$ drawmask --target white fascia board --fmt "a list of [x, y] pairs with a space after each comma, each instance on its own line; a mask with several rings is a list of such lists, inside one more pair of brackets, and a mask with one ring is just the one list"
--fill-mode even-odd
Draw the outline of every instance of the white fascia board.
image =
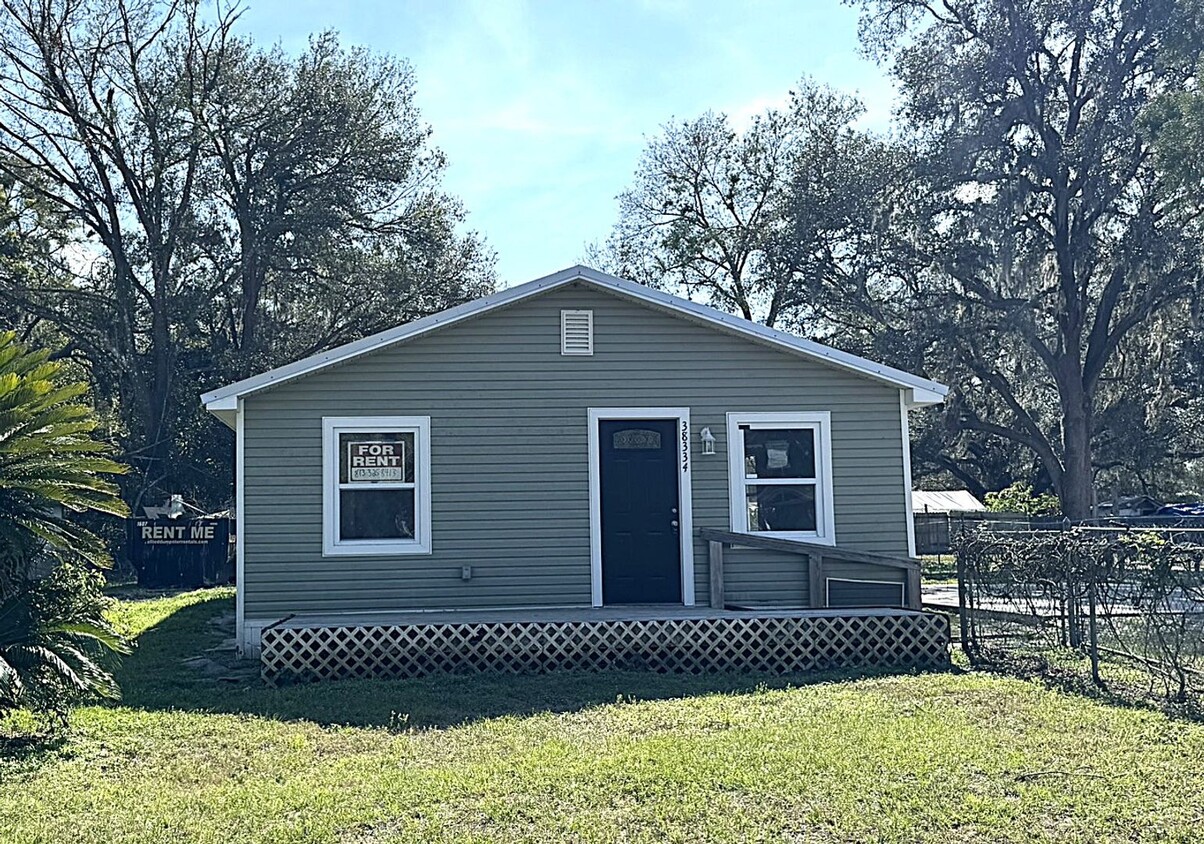
[[654, 305], [692, 317], [707, 324], [726, 328], [733, 333], [763, 341], [769, 345], [843, 368], [896, 387], [907, 387], [940, 397], [938, 404], [948, 392], [948, 387], [937, 382], [775, 329], [693, 302], [622, 279], [582, 268], [591, 274], [582, 277], [587, 281]]
[[919, 388], [911, 388], [910, 395], [906, 402], [907, 407], [911, 409], [936, 405], [943, 403], [948, 392], [948, 387], [940, 384], [941, 390], [927, 390]]
[[912, 389], [916, 406], [941, 402], [949, 388], [936, 382], [731, 315], [639, 284], [578, 265], [527, 283], [449, 309], [411, 323], [390, 329], [203, 394], [200, 399], [206, 408], [215, 412], [224, 410], [239, 398], [303, 376], [310, 373], [468, 319], [576, 281], [581, 281], [752, 339], [851, 371], [893, 386]]

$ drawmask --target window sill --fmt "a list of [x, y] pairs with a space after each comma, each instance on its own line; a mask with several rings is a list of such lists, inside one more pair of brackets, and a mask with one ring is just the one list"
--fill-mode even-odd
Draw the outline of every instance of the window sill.
[[432, 553], [429, 545], [415, 542], [399, 543], [373, 543], [366, 543], [325, 545], [323, 549], [323, 557], [370, 556], [389, 556], [428, 555]]

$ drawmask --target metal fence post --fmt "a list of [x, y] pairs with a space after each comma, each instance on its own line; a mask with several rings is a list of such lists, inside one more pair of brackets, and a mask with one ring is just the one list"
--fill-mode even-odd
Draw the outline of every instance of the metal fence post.
[[1099, 655], [1097, 617], [1097, 582], [1096, 572], [1093, 570], [1089, 583], [1088, 595], [1089, 605], [1089, 652], [1093, 682], [1098, 686], [1102, 686], [1099, 670]]
[[966, 568], [963, 554], [960, 548], [955, 550], [956, 569], [958, 586], [960, 644], [964, 654], [973, 659], [970, 642], [970, 628], [968, 616], [967, 586], [966, 579]]

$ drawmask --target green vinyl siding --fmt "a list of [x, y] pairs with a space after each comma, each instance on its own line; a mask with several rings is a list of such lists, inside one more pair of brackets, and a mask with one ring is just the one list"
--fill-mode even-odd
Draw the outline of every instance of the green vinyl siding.
[[[906, 508], [898, 389], [717, 330], [589, 286], [576, 283], [256, 394], [245, 399], [244, 601], [247, 619], [270, 619], [293, 613], [374, 612], [411, 609], [589, 605], [591, 599], [587, 435], [588, 407], [689, 407], [691, 416], [694, 527], [729, 528], [726, 423], [727, 411], [831, 411], [836, 537], [841, 547], [907, 555]], [[433, 553], [426, 555], [371, 557], [322, 556], [322, 420], [324, 416], [431, 416]], [[727, 552], [729, 601], [796, 604], [806, 599], [806, 567], [801, 557], [737, 548]], [[560, 355], [560, 310], [594, 310], [594, 355]], [[695, 541], [696, 602], [707, 603], [706, 543]], [[716, 455], [702, 456], [697, 433], [707, 426], [717, 438]], [[465, 565], [473, 567], [471, 580], [460, 578]]]

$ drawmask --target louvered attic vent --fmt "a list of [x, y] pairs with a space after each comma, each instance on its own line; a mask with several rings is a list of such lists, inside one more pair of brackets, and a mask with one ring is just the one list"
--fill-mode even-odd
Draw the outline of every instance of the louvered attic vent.
[[562, 355], [593, 355], [593, 310], [561, 310]]

